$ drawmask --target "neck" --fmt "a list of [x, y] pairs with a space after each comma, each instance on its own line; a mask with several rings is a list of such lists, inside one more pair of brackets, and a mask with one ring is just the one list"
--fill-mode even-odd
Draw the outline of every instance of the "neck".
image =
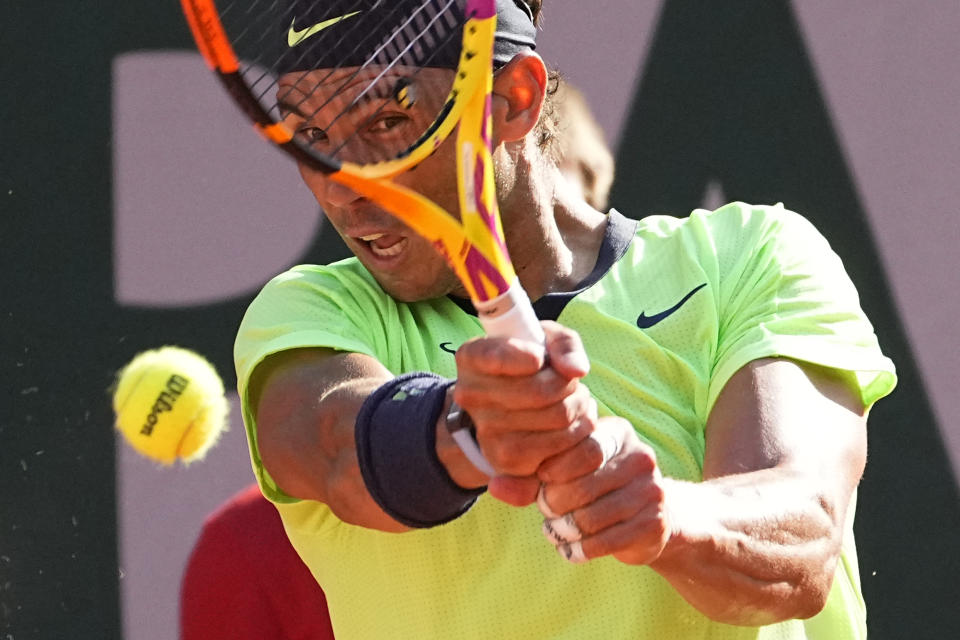
[[500, 198], [502, 219], [512, 261], [522, 285], [533, 301], [548, 293], [571, 290], [589, 274], [595, 265], [605, 230], [607, 219], [604, 214], [592, 208], [569, 187], [560, 170], [537, 151], [527, 151], [512, 159], [512, 188]]

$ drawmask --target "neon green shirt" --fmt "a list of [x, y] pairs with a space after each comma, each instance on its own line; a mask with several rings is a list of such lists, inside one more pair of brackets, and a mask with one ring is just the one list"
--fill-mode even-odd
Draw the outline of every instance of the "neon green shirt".
[[[605, 558], [574, 566], [563, 561], [539, 532], [542, 518], [536, 507], [515, 509], [485, 495], [463, 516], [443, 526], [401, 534], [382, 533], [343, 523], [323, 504], [285, 496], [262, 467], [246, 390], [252, 369], [267, 355], [290, 348], [321, 346], [373, 355], [395, 374], [422, 369], [455, 378], [454, 350], [465, 340], [482, 332], [477, 319], [451, 298], [406, 304], [392, 301], [354, 258], [330, 266], [299, 266], [271, 281], [248, 309], [237, 338], [235, 357], [253, 466], [265, 495], [277, 504], [290, 539], [327, 594], [337, 638], [558, 638], [865, 639], [865, 610], [860, 591], [850, 509], [842, 556], [826, 609], [814, 618], [753, 629], [714, 623], [692, 608], [654, 571]], [[780, 207], [754, 207], [737, 203], [712, 212], [699, 210], [684, 219], [656, 215], [637, 223], [612, 211], [597, 268], [576, 292], [548, 295], [535, 303], [540, 317], [552, 317], [580, 333], [592, 364], [585, 381], [604, 413], [624, 416], [654, 449], [664, 476], [701, 481], [705, 425], [713, 403], [730, 376], [751, 360], [778, 355], [855, 372], [866, 407], [891, 391], [896, 381], [893, 364], [883, 356], [851, 282], [825, 240], [806, 220]]]

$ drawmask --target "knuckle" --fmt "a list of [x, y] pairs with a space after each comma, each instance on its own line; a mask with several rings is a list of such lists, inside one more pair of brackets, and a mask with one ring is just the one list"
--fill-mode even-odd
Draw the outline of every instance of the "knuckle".
[[561, 403], [563, 407], [563, 419], [568, 423], [572, 423], [581, 417], [589, 415], [590, 401], [590, 395], [578, 392], [567, 396]]
[[473, 338], [463, 343], [456, 351], [454, 357], [458, 368], [464, 368], [469, 366], [473, 361], [477, 359], [476, 354], [478, 350], [482, 349], [482, 345], [479, 343], [477, 338]]
[[491, 463], [497, 470], [513, 476], [523, 476], [530, 475], [537, 467], [531, 464], [527, 456], [521, 455], [519, 451], [520, 447], [512, 446], [501, 439], [496, 442], [487, 455]]
[[656, 467], [656, 458], [653, 452], [649, 447], [643, 446], [644, 447], [635, 448], [626, 455], [625, 462], [627, 468], [631, 471], [638, 474], [648, 473]]
[[473, 369], [483, 372], [495, 372], [501, 369], [504, 355], [503, 345], [500, 341], [484, 337], [477, 337], [466, 342], [456, 351], [455, 360], [458, 368]]
[[594, 510], [588, 508], [586, 509], [581, 509], [571, 512], [571, 516], [580, 531], [585, 535], [592, 535], [603, 529], [601, 518], [596, 514]]
[[575, 393], [576, 389], [575, 385], [576, 381], [569, 380], [559, 375], [551, 368], [545, 368], [540, 370], [532, 377], [530, 391], [546, 399], [554, 401], [569, 397]]
[[579, 335], [577, 331], [571, 328], [555, 322], [552, 322], [552, 334], [554, 338], [567, 341], [575, 341], [579, 342]]
[[499, 470], [511, 471], [516, 463], [516, 454], [512, 451], [510, 447], [505, 447], [501, 440], [496, 440], [492, 443], [488, 444], [485, 448], [485, 452], [492, 465]]
[[541, 430], [555, 430], [566, 429], [570, 424], [569, 412], [565, 402], [551, 404], [536, 412], [537, 427]]
[[584, 540], [582, 544], [585, 555], [589, 558], [600, 558], [611, 554], [614, 550], [610, 544], [608, 535], [598, 535], [594, 535]]
[[649, 502], [656, 504], [663, 504], [665, 497], [664, 487], [658, 483], [650, 483], [646, 489], [646, 496]]
[[593, 469], [598, 469], [604, 460], [604, 453], [599, 442], [592, 438], [585, 438], [586, 442], [579, 450], [579, 455], [583, 465]]
[[593, 498], [592, 492], [589, 489], [583, 482], [576, 482], [570, 486], [568, 493], [569, 501], [573, 506], [572, 508], [581, 508], [591, 502]]
[[453, 392], [452, 393], [454, 401], [462, 407], [473, 399], [473, 392], [470, 384], [461, 378], [454, 384]]

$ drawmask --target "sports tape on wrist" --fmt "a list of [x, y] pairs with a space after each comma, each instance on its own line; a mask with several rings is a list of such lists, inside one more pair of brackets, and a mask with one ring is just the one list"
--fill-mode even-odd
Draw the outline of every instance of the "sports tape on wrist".
[[486, 488], [464, 489], [452, 480], [436, 454], [436, 424], [444, 405], [447, 388], [454, 382], [431, 373], [415, 372], [397, 377], [378, 388], [366, 399], [356, 419], [355, 440], [360, 470], [369, 494], [385, 512], [398, 521], [410, 527], [425, 528], [449, 522], [467, 511]]

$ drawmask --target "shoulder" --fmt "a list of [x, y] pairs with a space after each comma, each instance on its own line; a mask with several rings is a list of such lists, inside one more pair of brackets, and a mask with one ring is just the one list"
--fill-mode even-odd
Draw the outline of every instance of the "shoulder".
[[363, 318], [372, 313], [380, 313], [383, 307], [392, 304], [392, 299], [386, 295], [374, 279], [356, 259], [349, 259], [328, 265], [298, 265], [276, 276], [266, 283], [249, 305], [244, 315], [238, 337], [246, 336], [246, 331], [280, 327], [289, 332], [309, 322], [313, 324], [322, 323], [327, 326], [338, 326], [353, 318]]
[[801, 215], [788, 209], [781, 203], [773, 205], [755, 205], [742, 202], [733, 202], [714, 210], [696, 209], [685, 217], [677, 217], [669, 215], [650, 215], [641, 220], [637, 230], [639, 236], [671, 236], [706, 232], [712, 237], [739, 237], [761, 233], [778, 232], [784, 229], [807, 229], [814, 232], [813, 225]]
[[739, 202], [734, 202], [714, 210], [696, 209], [686, 217], [659, 215], [648, 216], [639, 222], [636, 238], [646, 244], [648, 249], [662, 245], [694, 256], [700, 261], [717, 262], [720, 268], [753, 257], [772, 256], [767, 254], [786, 255], [813, 254], [830, 250], [827, 242], [819, 231], [803, 216], [780, 205], [756, 205]]
[[375, 280], [356, 258], [350, 258], [327, 265], [309, 264], [297, 265], [271, 279], [263, 288], [257, 297], [276, 295], [280, 292], [303, 291], [315, 292], [344, 290], [349, 291], [369, 291], [384, 295]]

